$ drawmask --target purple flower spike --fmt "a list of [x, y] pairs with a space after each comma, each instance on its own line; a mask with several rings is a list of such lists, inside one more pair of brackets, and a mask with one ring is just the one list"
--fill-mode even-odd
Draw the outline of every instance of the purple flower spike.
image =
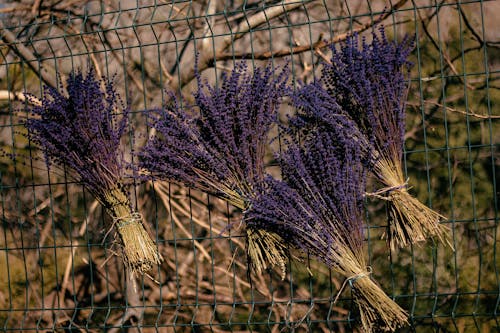
[[316, 140], [316, 136], [318, 132], [327, 132], [336, 137], [332, 144], [336, 148], [351, 147], [355, 147], [355, 149], [360, 149], [363, 163], [370, 169], [376, 161], [378, 155], [373, 146], [365, 134], [361, 132], [357, 124], [349, 114], [343, 110], [337, 102], [324, 87], [323, 83], [319, 81], [304, 86], [295, 91], [291, 96], [292, 103], [298, 111], [290, 118], [286, 132], [290, 135], [295, 136], [300, 135], [302, 140]]
[[288, 77], [288, 68], [284, 68], [275, 78], [275, 72], [270, 65], [263, 69], [255, 68], [254, 73], [249, 75], [246, 63], [242, 62], [236, 66], [231, 75], [223, 74], [220, 88], [213, 87], [198, 77], [199, 88], [195, 96], [196, 104], [200, 111], [200, 130], [201, 138], [211, 155], [225, 162], [218, 165], [222, 164], [228, 177], [221, 181], [225, 183], [230, 179], [248, 199], [253, 196], [252, 185], [261, 181], [264, 176], [264, 156], [267, 143], [269, 130], [276, 120], [281, 101], [287, 90], [286, 82]]
[[[413, 40], [407, 36], [399, 43], [392, 42], [387, 39], [383, 28], [379, 28], [379, 34], [374, 33], [370, 43], [363, 39], [359, 46], [357, 34], [351, 37], [339, 49], [332, 47], [333, 56], [330, 64], [325, 64], [322, 73], [321, 83], [303, 89], [295, 99], [295, 103], [301, 111], [311, 119], [321, 120], [323, 128], [335, 134], [341, 145], [358, 144], [366, 148], [364, 154], [364, 162], [377, 178], [384, 186], [374, 197], [386, 194], [389, 213], [389, 225], [388, 240], [391, 248], [406, 246], [434, 236], [449, 244], [448, 228], [439, 223], [444, 217], [421, 203], [409, 194], [402, 167], [402, 156], [404, 144], [405, 122], [405, 108], [407, 96], [409, 71], [412, 64], [407, 60], [413, 48]], [[346, 121], [356, 123], [357, 131], [350, 124], [346, 126]], [[300, 116], [291, 124], [297, 126]], [[314, 89], [316, 97], [312, 97], [310, 92]]]
[[[284, 232], [282, 236], [288, 243], [313, 253], [320, 259], [331, 266], [337, 263], [338, 259], [331, 251], [331, 245], [349, 247], [356, 251], [362, 251], [364, 235], [363, 231], [362, 206], [365, 190], [365, 171], [361, 162], [361, 152], [356, 146], [348, 147], [336, 147], [335, 137], [328, 132], [320, 132], [313, 140], [305, 142], [300, 148], [296, 142], [292, 142], [280, 158], [284, 182], [267, 178], [266, 183], [269, 188], [263, 191], [268, 194], [262, 196], [252, 204], [252, 209], [248, 214], [252, 222], [263, 228], [270, 228], [277, 233]], [[313, 249], [308, 244], [316, 244]]]
[[[220, 86], [211, 86], [197, 74], [198, 90], [195, 94], [196, 109], [185, 106], [171, 94], [170, 102], [161, 110], [151, 117], [150, 125], [156, 130], [156, 134], [139, 154], [140, 168], [153, 178], [171, 181], [208, 192], [225, 200], [244, 211], [249, 208], [249, 202], [255, 195], [255, 191], [264, 178], [264, 157], [270, 128], [275, 123], [282, 98], [287, 92], [288, 67], [284, 67], [278, 74], [270, 65], [263, 69], [257, 67], [251, 74], [244, 62], [236, 65], [230, 74], [224, 73], [220, 80]], [[280, 265], [283, 278], [286, 262], [285, 245], [273, 234], [263, 234], [258, 230], [247, 229], [247, 250], [254, 269], [259, 272], [271, 265]]]
[[359, 308], [362, 324], [365, 331], [394, 330], [407, 322], [406, 313], [393, 301], [370, 279], [371, 269], [367, 267], [363, 244], [364, 236], [363, 232], [362, 207], [365, 190], [365, 169], [362, 164], [362, 151], [359, 145], [340, 146], [336, 141], [336, 136], [326, 131], [317, 131], [313, 139], [302, 141], [301, 145], [296, 141], [290, 142], [287, 150], [280, 158], [284, 181], [268, 178], [261, 195], [253, 201], [252, 206], [246, 217], [248, 225], [278, 234], [285, 242], [312, 254], [345, 277], [352, 287], [354, 299]]
[[120, 145], [120, 141], [127, 128], [128, 123], [127, 119], [128, 109], [122, 107], [122, 115], [117, 115], [115, 109], [121, 101], [115, 92], [111, 81], [106, 83], [105, 91], [101, 91], [101, 82], [95, 78], [92, 70], [84, 78], [81, 72], [72, 73], [67, 82], [68, 98], [55, 89], [47, 88], [42, 99], [42, 104], [31, 108], [31, 114], [26, 123], [29, 133], [29, 138], [43, 150], [47, 163], [61, 167], [66, 166], [75, 180], [84, 184], [96, 197], [101, 203], [107, 204], [102, 195], [105, 191], [114, 189], [120, 183], [126, 163], [123, 158], [123, 151]]
[[[74, 180], [83, 184], [107, 210], [112, 217], [123, 244], [124, 262], [134, 272], [144, 273], [160, 262], [162, 258], [153, 242], [145, 230], [140, 215], [132, 210], [124, 177], [125, 168], [128, 164], [124, 158], [124, 152], [120, 143], [128, 125], [128, 108], [124, 107], [111, 81], [102, 82], [96, 79], [92, 69], [85, 78], [81, 72], [72, 73], [67, 81], [67, 98], [56, 89], [46, 88], [41, 103], [30, 108], [30, 116], [25, 124], [28, 130], [28, 137], [43, 151], [48, 167], [53, 166], [66, 170]], [[103, 83], [106, 89], [100, 88]]]
[[407, 60], [413, 49], [413, 40], [407, 36], [401, 43], [390, 42], [387, 38], [384, 29], [380, 28], [380, 37], [374, 33], [372, 42], [368, 43], [364, 38], [361, 47], [358, 44], [358, 36], [354, 35], [338, 50], [332, 46], [333, 55], [330, 64], [325, 64], [322, 73], [328, 92], [335, 98], [342, 108], [346, 112], [356, 121], [359, 127], [369, 138], [374, 144], [378, 151], [394, 149], [400, 160], [404, 144], [405, 122], [405, 107], [408, 88], [408, 78], [412, 63]]

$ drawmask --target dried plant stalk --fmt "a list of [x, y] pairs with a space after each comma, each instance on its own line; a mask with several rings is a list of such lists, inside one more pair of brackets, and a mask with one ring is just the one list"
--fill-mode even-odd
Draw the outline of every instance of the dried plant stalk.
[[[288, 259], [287, 247], [283, 239], [276, 233], [256, 228], [246, 227], [246, 250], [250, 266], [256, 274], [260, 274], [269, 268], [278, 267], [280, 270], [280, 276], [283, 281], [286, 276], [286, 266]], [[245, 212], [249, 209], [249, 202], [239, 192], [253, 193], [252, 187], [239, 182], [240, 191], [234, 190], [221, 183], [215, 182], [209, 178], [207, 174], [201, 170], [194, 170], [202, 180], [212, 188], [214, 188], [223, 193], [222, 197], [229, 203]]]
[[[269, 268], [278, 267], [280, 271], [280, 276], [283, 281], [286, 276], [286, 266], [288, 259], [288, 254], [287, 247], [282, 237], [276, 233], [256, 228], [246, 227], [246, 252], [248, 256], [248, 261], [251, 267], [256, 274], [260, 274]], [[224, 193], [223, 198], [229, 203], [245, 212], [248, 210], [248, 202], [238, 192], [226, 187], [222, 184], [218, 184], [205, 178], [205, 182], [215, 188]]]
[[116, 202], [116, 204], [112, 204], [108, 210], [113, 219], [113, 223], [122, 242], [123, 250], [123, 260], [125, 265], [134, 273], [146, 274], [156, 265], [160, 264], [163, 259], [157, 248], [156, 244], [152, 241], [143, 224], [142, 217], [139, 213], [131, 211], [127, 198], [119, 189], [111, 192], [108, 198], [108, 202]]
[[359, 307], [360, 319], [364, 331], [392, 331], [406, 323], [406, 313], [392, 300], [369, 278], [371, 271], [366, 265], [366, 253], [364, 245], [363, 200], [365, 189], [366, 170], [362, 163], [363, 150], [360, 146], [351, 142], [350, 146], [339, 146], [337, 138], [334, 134], [326, 131], [317, 131], [307, 137], [288, 141], [287, 149], [278, 157], [282, 169], [283, 181], [268, 177], [261, 195], [254, 200], [247, 216], [247, 224], [253, 227], [276, 233], [292, 247], [303, 250], [322, 261], [331, 268], [345, 277], [346, 281], [339, 294], [348, 282], [354, 292], [354, 300]]
[[[346, 281], [351, 287], [353, 294], [353, 298], [359, 309], [361, 324], [365, 332], [394, 331], [398, 328], [407, 324], [407, 314], [399, 305], [389, 298], [381, 288], [370, 278], [371, 274], [371, 269], [367, 269], [365, 264], [364, 258], [358, 258], [347, 248], [339, 248], [336, 255], [341, 254], [342, 259], [337, 267], [332, 268], [346, 277]], [[339, 293], [343, 292], [340, 289]]]
[[91, 68], [86, 76], [79, 72], [72, 72], [67, 81], [66, 96], [61, 85], [60, 89], [50, 88], [45, 89], [41, 103], [33, 104], [29, 107], [30, 116], [26, 121], [29, 139], [42, 149], [48, 167], [53, 166], [62, 170], [73, 180], [83, 185], [107, 210], [113, 218], [124, 247], [124, 263], [135, 272], [145, 273], [163, 259], [145, 230], [140, 214], [132, 212], [128, 194], [126, 188], [129, 184], [126, 174], [130, 169], [130, 162], [126, 160], [122, 139], [128, 128], [128, 118], [129, 108], [124, 105], [114, 88], [113, 82], [108, 80], [98, 80]]
[[385, 294], [383, 290], [372, 280], [367, 276], [369, 272], [361, 272], [362, 276], [351, 283], [352, 287], [354, 300], [359, 308], [362, 326], [366, 332], [393, 331], [407, 324], [407, 313]]
[[387, 196], [383, 198], [388, 201], [389, 221], [388, 232], [386, 236], [391, 248], [404, 247], [414, 243], [426, 241], [427, 237], [436, 237], [442, 242], [453, 248], [449, 238], [449, 228], [439, 222], [447, 219], [419, 201], [408, 192], [406, 183], [404, 179], [401, 164], [391, 159], [379, 158], [375, 164], [374, 168], [379, 178], [387, 187]]
[[247, 251], [252, 269], [259, 274], [269, 268], [267, 267], [279, 267], [281, 274], [281, 279], [284, 280], [286, 275], [286, 266], [288, 258], [286, 245], [281, 237], [276, 233], [264, 230], [249, 227], [246, 231], [247, 233]]
[[[194, 96], [197, 109], [192, 109], [171, 93], [171, 99], [162, 110], [150, 113], [150, 124], [155, 130], [155, 135], [151, 137], [147, 144], [139, 153], [139, 167], [150, 177], [157, 180], [167, 180], [206, 192], [225, 200], [230, 204], [242, 210], [244, 216], [250, 208], [249, 201], [256, 196], [255, 190], [263, 180], [265, 172], [264, 160], [269, 131], [275, 122], [281, 101], [287, 90], [288, 67], [284, 68], [278, 73], [270, 65], [264, 68], [255, 68], [252, 73], [244, 62], [236, 65], [231, 74], [223, 73], [219, 86], [212, 86], [197, 73], [198, 89]], [[249, 236], [246, 241], [249, 260], [256, 273], [260, 273], [263, 269], [277, 265], [283, 273], [287, 259], [286, 246], [280, 236], [264, 231], [247, 230], [244, 234]]]

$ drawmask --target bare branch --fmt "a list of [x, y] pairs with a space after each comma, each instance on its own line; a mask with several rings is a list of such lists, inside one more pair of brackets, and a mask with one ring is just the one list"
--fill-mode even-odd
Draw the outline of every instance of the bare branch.
[[35, 105], [41, 105], [41, 101], [34, 96], [29, 96], [32, 97], [28, 99], [26, 94], [21, 92], [14, 92], [6, 90], [0, 90], [0, 100], [15, 100], [24, 101], [28, 100], [30, 102]]
[[34, 16], [36, 16], [38, 13], [40, 9], [40, 7], [42, 0], [35, 0], [33, 5], [31, 9], [31, 14]]
[[472, 109], [469, 108], [470, 112], [465, 111], [449, 107], [439, 103], [430, 101], [424, 101], [425, 103], [434, 105], [440, 107], [444, 107], [446, 111], [458, 113], [468, 116], [473, 117], [480, 119], [500, 119], [500, 116], [490, 115], [483, 115], [475, 113]]
[[13, 33], [9, 30], [5, 28], [3, 23], [0, 19], [0, 24], [1, 38], [11, 50], [15, 52], [19, 57], [25, 61], [28, 65], [46, 85], [55, 88], [57, 87], [57, 75], [55, 69], [47, 63], [42, 64], [41, 60], [35, 60], [41, 65], [37, 67], [33, 63], [34, 59], [38, 59], [23, 43], [19, 41]]
[[392, 12], [402, 7], [408, 0], [401, 0], [378, 18], [377, 19], [365, 24], [349, 33], [340, 34], [328, 41], [321, 40], [309, 45], [298, 46], [288, 49], [284, 49], [272, 52], [270, 51], [266, 52], [242, 53], [226, 53], [217, 55], [216, 60], [226, 60], [235, 58], [238, 59], [246, 59], [250, 58], [260, 60], [266, 60], [277, 57], [282, 57], [292, 55], [294, 55], [308, 51], [321, 49], [333, 44], [340, 42], [346, 39], [354, 33], [360, 33], [367, 30], [377, 24], [383, 21], [390, 16]]
[[[238, 26], [231, 30], [237, 32], [226, 37], [216, 51], [213, 57], [213, 53], [206, 50], [199, 54], [198, 61], [198, 69], [200, 72], [208, 68], [213, 65], [214, 60], [218, 60], [223, 58], [224, 51], [233, 44], [236, 40], [241, 38], [250, 31], [267, 22], [271, 19], [279, 16], [286, 12], [289, 12], [299, 7], [304, 5], [304, 3], [299, 3], [295, 0], [285, 0], [282, 5], [268, 8], [251, 16], [247, 19], [241, 22]], [[193, 68], [181, 74], [180, 80], [176, 78], [171, 84], [171, 88], [174, 90], [187, 84], [196, 76]]]
[[25, 5], [17, 5], [19, 6], [14, 6], [10, 7], [0, 8], [0, 14], [4, 14], [14, 12], [18, 12], [24, 10], [28, 10], [32, 7], [31, 6]]
[[[136, 318], [139, 322], [135, 324], [139, 327], [141, 326], [144, 314], [144, 310], [138, 310], [143, 308], [143, 304], [140, 299], [137, 290], [137, 284], [138, 282], [136, 278], [132, 276], [127, 276], [129, 277], [125, 277], [126, 281], [126, 298], [127, 304], [126, 309], [122, 316], [117, 318], [113, 321], [111, 323], [113, 327], [107, 331], [110, 332], [119, 332], [121, 327], [128, 321], [132, 323], [132, 318]], [[127, 272], [127, 275], [132, 273], [131, 272]]]
[[281, 6], [271, 7], [252, 16], [247, 19], [242, 21], [235, 30], [237, 32], [233, 35], [230, 35], [225, 37], [223, 46], [220, 50], [226, 49], [236, 41], [236, 40], [241, 38], [252, 29], [270, 21], [272, 19], [278, 17], [286, 12], [289, 12], [303, 5], [308, 2], [301, 3], [294, 0], [285, 0]]
[[440, 52], [443, 58], [452, 72], [457, 76], [462, 83], [466, 85], [470, 90], [474, 90], [475, 88], [465, 81], [460, 74], [454, 65], [447, 52], [445, 52], [435, 40], [432, 36], [428, 29], [428, 25], [430, 22], [430, 18], [425, 19], [421, 16], [420, 11], [417, 11], [417, 15], [418, 15], [422, 24], [422, 28], [425, 34], [430, 40], [436, 51]]

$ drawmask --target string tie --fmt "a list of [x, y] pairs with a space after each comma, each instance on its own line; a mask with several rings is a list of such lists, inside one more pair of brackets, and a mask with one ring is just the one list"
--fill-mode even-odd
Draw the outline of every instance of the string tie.
[[131, 224], [136, 223], [138, 222], [136, 221], [141, 221], [142, 217], [140, 213], [136, 212], [134, 212], [127, 216], [115, 217], [113, 217], [113, 225], [116, 225], [119, 229]]
[[391, 200], [388, 196], [383, 196], [383, 194], [387, 194], [393, 191], [403, 189], [408, 189], [408, 185], [409, 179], [408, 177], [405, 182], [402, 184], [391, 186], [385, 187], [378, 190], [374, 192], [365, 192], [365, 196], [368, 197], [374, 197], [379, 199], [388, 201]]
[[335, 305], [338, 300], [338, 299], [348, 283], [351, 288], [353, 288], [354, 283], [358, 280], [362, 278], [368, 277], [372, 274], [372, 270], [371, 266], [367, 266], [367, 270], [351, 276], [345, 279], [334, 300], [333, 303]]

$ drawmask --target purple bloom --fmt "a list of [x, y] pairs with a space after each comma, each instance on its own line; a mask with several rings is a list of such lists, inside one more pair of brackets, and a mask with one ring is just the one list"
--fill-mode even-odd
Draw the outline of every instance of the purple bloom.
[[376, 162], [378, 154], [365, 134], [359, 129], [357, 124], [348, 113], [343, 110], [342, 108], [326, 89], [322, 81], [318, 81], [304, 86], [296, 90], [291, 96], [292, 103], [296, 108], [297, 112], [289, 120], [288, 125], [284, 130], [290, 135], [295, 136], [299, 135], [301, 139], [307, 141], [314, 141], [319, 132], [327, 132], [334, 136], [336, 139], [331, 142], [333, 146], [339, 148], [356, 146], [361, 152], [361, 157], [364, 165], [371, 169]]
[[409, 71], [412, 65], [407, 59], [413, 48], [413, 41], [408, 36], [399, 43], [388, 41], [382, 26], [379, 30], [380, 37], [374, 33], [372, 42], [368, 43], [364, 37], [360, 48], [357, 35], [350, 37], [340, 49], [332, 47], [333, 56], [330, 64], [326, 63], [322, 71], [322, 79], [329, 93], [346, 113], [354, 120], [379, 152], [389, 151], [396, 153], [400, 161], [404, 143], [405, 121], [405, 106], [408, 89], [408, 81]]
[[[340, 121], [335, 117], [326, 117], [325, 122], [335, 119], [329, 132], [319, 117], [312, 121], [316, 125], [315, 130], [307, 131], [305, 138], [292, 138], [288, 145], [288, 149], [279, 157], [281, 164], [284, 181], [267, 178], [265, 185], [253, 202], [245, 217], [248, 226], [275, 233], [287, 243], [312, 254], [345, 277], [352, 287], [354, 300], [360, 309], [360, 319], [365, 331], [380, 330], [393, 330], [407, 322], [405, 312], [393, 301], [370, 279], [371, 269], [367, 268], [363, 245], [364, 238], [362, 213], [365, 190], [365, 169], [362, 162], [364, 151], [359, 143], [346, 140], [339, 145], [336, 129], [345, 134], [345, 128], [340, 126], [345, 119]], [[344, 124], [351, 128], [350, 122]], [[294, 118], [298, 122], [304, 119]]]
[[30, 116], [26, 122], [30, 140], [41, 148], [49, 165], [55, 165], [62, 168], [66, 167], [74, 180], [82, 183], [104, 204], [102, 192], [116, 187], [123, 175], [125, 163], [120, 143], [122, 137], [127, 128], [128, 123], [127, 119], [128, 109], [121, 107], [121, 114], [116, 113], [120, 100], [113, 88], [112, 82], [105, 82], [106, 90], [101, 91], [101, 82], [95, 78], [94, 72], [90, 71], [85, 78], [81, 72], [72, 73], [67, 81], [67, 98], [56, 89], [46, 88], [41, 105], [32, 107]]
[[[128, 164], [124, 158], [124, 152], [120, 143], [128, 124], [128, 108], [124, 107], [111, 81], [102, 82], [96, 79], [92, 69], [85, 78], [81, 72], [72, 73], [67, 81], [67, 97], [56, 89], [46, 88], [41, 105], [31, 107], [30, 116], [25, 123], [30, 140], [42, 149], [49, 167], [53, 165], [66, 171], [74, 180], [83, 184], [107, 210], [113, 218], [124, 247], [124, 262], [133, 271], [146, 272], [161, 261], [157, 248], [144, 229], [140, 215], [132, 211], [125, 179], [125, 169]], [[101, 88], [102, 83], [105, 87], [104, 92]]]
[[386, 40], [384, 29], [380, 27], [379, 34], [373, 33], [373, 40], [369, 44], [364, 38], [360, 46], [356, 35], [348, 39], [340, 49], [332, 48], [333, 55], [330, 64], [324, 65], [320, 82], [303, 87], [291, 97], [299, 113], [290, 120], [290, 132], [302, 134], [306, 140], [315, 140], [316, 132], [326, 131], [336, 136], [337, 146], [360, 146], [363, 153], [363, 162], [384, 186], [375, 196], [387, 194], [389, 217], [389, 228], [388, 239], [392, 248], [424, 240], [429, 236], [436, 236], [445, 241], [447, 230], [438, 223], [443, 217], [415, 199], [407, 191], [402, 166], [402, 155], [404, 143], [405, 119], [405, 106], [408, 89], [408, 78], [411, 64], [407, 59], [413, 48], [412, 38], [406, 37], [400, 44]]
[[196, 103], [200, 110], [201, 118], [200, 134], [207, 147], [212, 154], [226, 160], [226, 168], [232, 175], [237, 183], [251, 185], [262, 180], [264, 173], [264, 155], [270, 128], [277, 119], [277, 114], [282, 98], [286, 92], [286, 83], [288, 76], [288, 68], [284, 69], [274, 77], [275, 73], [270, 64], [265, 69], [255, 68], [253, 75], [248, 75], [246, 63], [241, 63], [235, 67], [230, 76], [223, 74], [221, 88], [212, 87], [198, 77], [199, 89], [195, 95]]
[[[203, 190], [209, 190], [208, 186], [199, 177], [194, 168], [207, 169], [203, 166], [214, 164], [213, 158], [209, 154], [200, 140], [200, 134], [197, 126], [198, 118], [194, 113], [193, 109], [187, 105], [182, 105], [184, 101], [178, 100], [174, 94], [170, 94], [170, 99], [161, 110], [153, 110], [148, 114], [149, 125], [155, 129], [155, 134], [142, 149], [138, 154], [140, 167], [151, 176], [158, 179], [165, 179], [192, 187], [199, 187]], [[213, 168], [218, 178], [222, 178], [226, 175], [221, 169]]]
[[288, 243], [312, 253], [330, 266], [336, 266], [341, 257], [334, 250], [339, 247], [348, 248], [355, 253], [363, 250], [363, 231], [362, 206], [365, 187], [365, 171], [361, 162], [361, 152], [358, 146], [338, 147], [334, 135], [327, 132], [321, 132], [312, 140], [304, 142], [300, 147], [297, 142], [290, 142], [288, 148], [280, 157], [284, 181], [266, 178], [266, 187], [258, 198], [252, 202], [252, 208], [247, 214], [247, 224], [277, 233]]
[[[270, 65], [263, 69], [255, 68], [253, 74], [249, 73], [246, 63], [239, 63], [229, 75], [223, 73], [219, 87], [211, 86], [198, 75], [198, 91], [194, 94], [197, 110], [189, 107], [181, 108], [181, 102], [171, 95], [171, 101], [159, 112], [151, 116], [150, 125], [156, 130], [156, 134], [139, 154], [140, 167], [154, 178], [172, 181], [208, 192], [225, 200], [244, 211], [249, 208], [249, 202], [256, 194], [256, 190], [264, 178], [264, 159], [270, 127], [275, 123], [282, 98], [287, 90], [288, 68], [284, 67], [278, 75]], [[286, 247], [278, 236], [253, 228], [247, 228], [247, 251], [251, 264], [257, 273], [270, 266], [279, 265], [284, 279], [286, 264]]]
[[240, 208], [245, 209], [247, 200], [254, 195], [254, 184], [260, 182], [264, 176], [264, 156], [270, 128], [276, 119], [281, 100], [286, 91], [287, 67], [274, 77], [274, 72], [270, 66], [264, 69], [256, 68], [251, 75], [245, 63], [239, 63], [229, 75], [223, 73], [220, 87], [212, 87], [198, 76], [198, 90], [194, 96], [199, 113], [187, 106], [181, 107], [181, 102], [171, 95], [171, 101], [157, 115], [151, 117], [151, 126], [155, 128], [157, 133], [140, 153], [140, 167], [146, 170], [155, 178], [169, 180], [206, 191], [229, 201]]

